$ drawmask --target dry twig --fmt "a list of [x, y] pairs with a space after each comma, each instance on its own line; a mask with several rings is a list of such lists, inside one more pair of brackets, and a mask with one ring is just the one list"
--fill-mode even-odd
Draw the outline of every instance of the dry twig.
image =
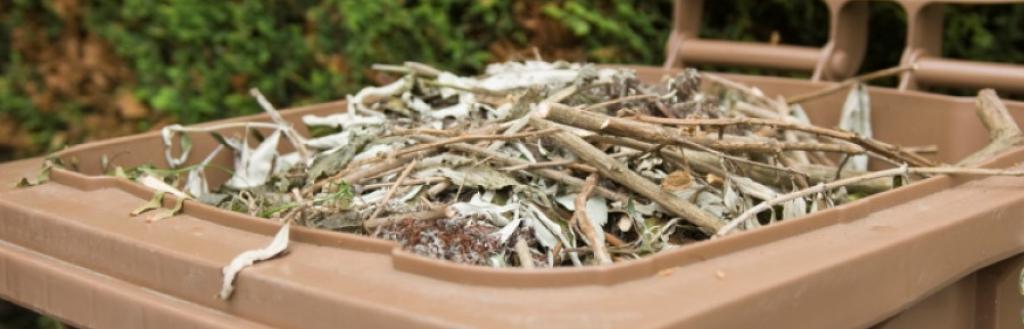
[[586, 238], [585, 241], [590, 245], [593, 250], [595, 257], [600, 264], [611, 264], [612, 260], [603, 242], [599, 242], [598, 233], [603, 235], [604, 231], [599, 228], [594, 226], [587, 213], [587, 201], [597, 182], [598, 175], [592, 173], [586, 180], [575, 201], [575, 208], [574, 221]]
[[[623, 164], [594, 147], [579, 137], [567, 132], [559, 132], [548, 136], [555, 142], [598, 170], [600, 174], [656, 202], [666, 208], [669, 212], [686, 219], [692, 223], [706, 229], [715, 231], [723, 225], [720, 219], [687, 201], [661, 190], [658, 186], [632, 171]], [[531, 117], [530, 122], [539, 129], [548, 129], [556, 126], [540, 117]]]

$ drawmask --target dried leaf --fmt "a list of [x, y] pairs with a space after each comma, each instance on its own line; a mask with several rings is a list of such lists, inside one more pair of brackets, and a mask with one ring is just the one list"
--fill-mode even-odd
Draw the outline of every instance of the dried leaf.
[[236, 158], [235, 165], [235, 171], [233, 175], [224, 185], [236, 189], [246, 189], [264, 185], [268, 179], [274, 162], [274, 158], [277, 154], [277, 148], [281, 134], [281, 130], [275, 130], [271, 135], [258, 145], [256, 149], [249, 149], [246, 140], [243, 144], [240, 153]]
[[523, 217], [515, 216], [513, 220], [508, 224], [503, 227], [494, 234], [498, 236], [499, 243], [503, 244], [507, 242], [510, 238], [519, 228], [523, 221]]
[[534, 205], [527, 203], [526, 224], [531, 227], [535, 237], [542, 245], [550, 250], [560, 242], [558, 240], [567, 241], [563, 235], [559, 226], [550, 221], [548, 217]]
[[353, 139], [351, 143], [333, 150], [321, 153], [314, 159], [307, 176], [307, 185], [324, 175], [330, 176], [335, 174], [346, 166], [354, 157], [358, 149], [367, 143], [368, 137], [362, 136]]
[[287, 154], [281, 155], [276, 158], [272, 175], [275, 175], [287, 172], [297, 165], [301, 165], [302, 159], [301, 155], [297, 152], [292, 152]]
[[223, 275], [222, 288], [218, 295], [219, 299], [226, 300], [230, 298], [234, 290], [233, 282], [240, 271], [252, 265], [257, 262], [273, 258], [287, 249], [289, 240], [290, 224], [286, 223], [281, 228], [275, 235], [270, 244], [263, 248], [245, 251], [237, 256], [226, 266], [222, 270]]
[[602, 227], [607, 223], [609, 210], [606, 199], [600, 196], [591, 196], [586, 203], [586, 208], [587, 215], [591, 220], [597, 229], [598, 228]]
[[386, 118], [377, 116], [364, 116], [349, 112], [334, 114], [326, 116], [306, 115], [302, 117], [303, 122], [308, 126], [321, 126], [341, 128], [345, 131], [360, 126], [374, 126], [384, 124]]
[[[186, 133], [182, 131], [183, 126], [176, 124], [165, 127], [161, 129], [161, 134], [165, 149], [165, 157], [168, 163], [171, 168], [176, 168], [181, 165], [186, 161], [191, 149], [192, 144]], [[176, 134], [181, 134], [180, 143], [181, 154], [176, 157], [172, 154], [173, 139]]]
[[690, 186], [693, 182], [693, 178], [689, 172], [684, 170], [678, 170], [674, 171], [664, 178], [661, 183], [661, 188], [666, 191], [670, 192], [677, 191], [684, 189]]
[[435, 111], [429, 112], [430, 116], [436, 119], [442, 119], [450, 117], [456, 119], [462, 119], [470, 115], [471, 110], [475, 107], [476, 99], [471, 93], [460, 93], [459, 102], [451, 106], [441, 109]]
[[571, 66], [561, 66], [557, 64], [538, 61], [529, 61], [522, 63], [513, 62], [492, 64], [487, 67], [487, 76], [482, 79], [459, 77], [445, 71], [437, 76], [437, 81], [441, 84], [469, 90], [485, 90], [491, 92], [499, 93], [536, 86], [560, 86], [573, 82], [580, 74], [579, 65]]
[[411, 74], [395, 81], [387, 85], [379, 87], [366, 87], [361, 90], [354, 96], [349, 97], [347, 113], [354, 113], [363, 107], [366, 102], [382, 99], [388, 97], [401, 95], [412, 87], [413, 83]]
[[591, 196], [586, 203], [586, 214], [596, 232], [594, 244], [599, 245], [603, 245], [605, 241], [603, 226], [608, 222], [608, 209], [607, 202], [603, 197], [597, 196]]
[[555, 198], [555, 201], [566, 209], [570, 211], [575, 211], [575, 200], [578, 193], [568, 194], [559, 196]]
[[747, 177], [733, 175], [729, 175], [730, 185], [735, 187], [744, 194], [763, 200], [767, 200], [772, 199], [778, 196], [778, 192], [772, 188], [757, 182]]
[[[840, 121], [839, 128], [852, 132], [864, 137], [872, 138], [872, 132], [870, 112], [870, 100], [866, 86], [862, 84], [857, 84], [849, 93], [843, 107]], [[868, 166], [868, 155], [853, 155], [848, 161], [848, 165], [850, 169], [859, 170], [867, 170]]]
[[197, 198], [209, 193], [209, 187], [205, 175], [205, 169], [222, 150], [224, 146], [219, 144], [200, 164], [189, 170], [184, 189], [190, 196]]
[[739, 213], [738, 212], [742, 206], [742, 199], [733, 186], [733, 182], [730, 180], [726, 180], [724, 184], [723, 192], [722, 201], [725, 207], [731, 211]]
[[472, 186], [481, 187], [488, 190], [496, 190], [511, 186], [519, 186], [520, 184], [514, 179], [506, 174], [486, 166], [468, 166], [455, 169], [445, 168], [439, 168], [439, 173], [443, 176], [451, 180], [454, 185], [463, 186]]
[[469, 202], [460, 202], [452, 204], [448, 207], [447, 212], [449, 217], [479, 215], [484, 217], [494, 224], [500, 226], [505, 226], [511, 221], [503, 214], [514, 210], [518, 205], [514, 204], [498, 205], [482, 200], [480, 194], [475, 194]]
[[355, 212], [346, 212], [342, 213], [337, 213], [315, 223], [315, 227], [336, 231], [363, 227], [363, 219]]
[[783, 206], [783, 220], [795, 218], [803, 216], [807, 214], [807, 202], [802, 198], [797, 198], [787, 202]]
[[340, 132], [320, 137], [306, 140], [305, 145], [312, 148], [319, 149], [335, 149], [346, 146], [351, 142], [352, 131], [343, 131]]

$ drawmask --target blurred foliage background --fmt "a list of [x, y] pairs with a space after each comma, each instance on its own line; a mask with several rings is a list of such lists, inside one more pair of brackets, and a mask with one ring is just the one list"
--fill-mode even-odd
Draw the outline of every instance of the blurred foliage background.
[[[65, 0], [0, 0], [0, 161], [42, 154], [67, 145], [149, 130], [172, 122], [192, 123], [260, 111], [245, 91], [256, 86], [282, 107], [342, 98], [362, 86], [384, 80], [368, 69], [371, 64], [416, 60], [463, 73], [479, 70], [488, 62], [534, 57], [533, 46], [544, 58], [611, 63], [661, 64], [671, 18], [671, 0], [515, 0], [439, 0], [435, 1], [291, 0], [264, 1], [136, 0], [97, 1]], [[827, 41], [828, 13], [819, 0], [716, 0], [706, 2], [702, 35], [711, 38], [758, 41], [776, 40], [786, 44], [821, 45]], [[947, 6], [944, 55], [949, 57], [1024, 63], [1024, 5]], [[905, 15], [897, 5], [886, 2], [872, 2], [868, 53], [862, 72], [896, 65], [905, 40]], [[0, 312], [3, 319], [19, 317], [26, 327], [51, 327], [53, 321], [25, 319], [19, 312]], [[747, 69], [743, 72], [762, 74], [787, 74]]]
[[[175, 0], [152, 1], [0, 0], [0, 160], [36, 155], [72, 144], [148, 130], [172, 122], [191, 123], [257, 112], [258, 108], [245, 91], [256, 86], [282, 107], [342, 98], [362, 85], [380, 82], [382, 78], [367, 68], [372, 64], [414, 60], [465, 73], [481, 69], [488, 62], [533, 57], [532, 46], [545, 58], [620, 63], [659, 64], [663, 61], [663, 48], [671, 19], [671, 0], [529, 0], [507, 1], [492, 0], [388, 1], [335, 0], [224, 1]], [[789, 44], [822, 45], [827, 40], [828, 20], [826, 8], [818, 0], [719, 0], [707, 2], [702, 33], [707, 37], [737, 40], [778, 41]], [[1024, 58], [1024, 5], [992, 6], [954, 6], [948, 7], [945, 56], [1020, 63]], [[905, 20], [902, 10], [893, 3], [872, 2], [871, 37], [864, 71], [896, 65], [903, 47]], [[745, 69], [745, 73], [778, 74], [771, 72]]]

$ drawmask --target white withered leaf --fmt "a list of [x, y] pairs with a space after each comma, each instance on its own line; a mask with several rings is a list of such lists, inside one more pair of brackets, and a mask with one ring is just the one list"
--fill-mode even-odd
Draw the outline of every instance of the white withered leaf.
[[257, 262], [266, 260], [274, 257], [287, 249], [289, 241], [290, 224], [285, 223], [276, 234], [270, 244], [263, 248], [245, 251], [237, 256], [226, 266], [222, 270], [223, 277], [222, 288], [217, 297], [226, 300], [231, 296], [234, 290], [233, 283], [238, 273], [243, 269]]
[[[868, 138], [872, 137], [872, 132], [870, 114], [870, 100], [867, 89], [863, 84], [857, 84], [850, 92], [843, 106], [839, 127], [841, 129], [849, 131]], [[849, 169], [860, 170], [867, 170], [868, 166], [868, 154], [851, 156], [848, 163]]]
[[267, 181], [270, 175], [274, 160], [277, 155], [277, 148], [281, 134], [281, 130], [276, 130], [268, 137], [255, 149], [249, 149], [247, 141], [242, 146], [240, 153], [236, 158], [234, 175], [224, 184], [227, 186], [236, 189], [246, 189], [264, 185]]

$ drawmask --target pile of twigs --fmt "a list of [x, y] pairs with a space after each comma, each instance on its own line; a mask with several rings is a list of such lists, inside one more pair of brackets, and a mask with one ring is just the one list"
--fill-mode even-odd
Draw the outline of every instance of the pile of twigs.
[[[326, 116], [305, 115], [301, 120], [308, 129], [300, 131], [284, 119], [257, 90], [252, 92], [274, 122], [229, 124], [247, 127], [241, 136], [217, 136], [227, 151], [234, 152], [235, 164], [230, 180], [211, 191], [204, 177], [212, 155], [189, 154], [186, 137], [188, 132], [215, 132], [228, 126], [197, 128], [174, 126], [163, 129], [169, 164], [180, 171], [137, 170], [126, 175], [163, 192], [272, 220], [393, 240], [415, 253], [461, 263], [526, 268], [604, 264], [641, 257], [670, 247], [792, 219], [933, 174], [1019, 175], [1010, 171], [940, 167], [914, 150], [871, 139], [867, 89], [855, 83], [843, 112], [842, 129], [811, 125], [800, 106], [765, 96], [756, 89], [689, 69], [652, 84], [639, 81], [630, 70], [576, 64], [533, 61], [492, 64], [481, 77], [461, 77], [417, 63], [374, 66], [398, 77], [391, 85], [368, 87], [348, 98], [347, 110]], [[1017, 144], [1022, 135], [992, 92], [981, 93], [979, 113], [1001, 144]], [[282, 251], [287, 243], [287, 224], [271, 246], [242, 258], [233, 271]], [[868, 160], [891, 165], [892, 169], [868, 172]], [[189, 155], [207, 158], [197, 166], [181, 167]], [[975, 164], [997, 151], [984, 150], [964, 164]], [[279, 154], [277, 145], [284, 143], [293, 151]]]

